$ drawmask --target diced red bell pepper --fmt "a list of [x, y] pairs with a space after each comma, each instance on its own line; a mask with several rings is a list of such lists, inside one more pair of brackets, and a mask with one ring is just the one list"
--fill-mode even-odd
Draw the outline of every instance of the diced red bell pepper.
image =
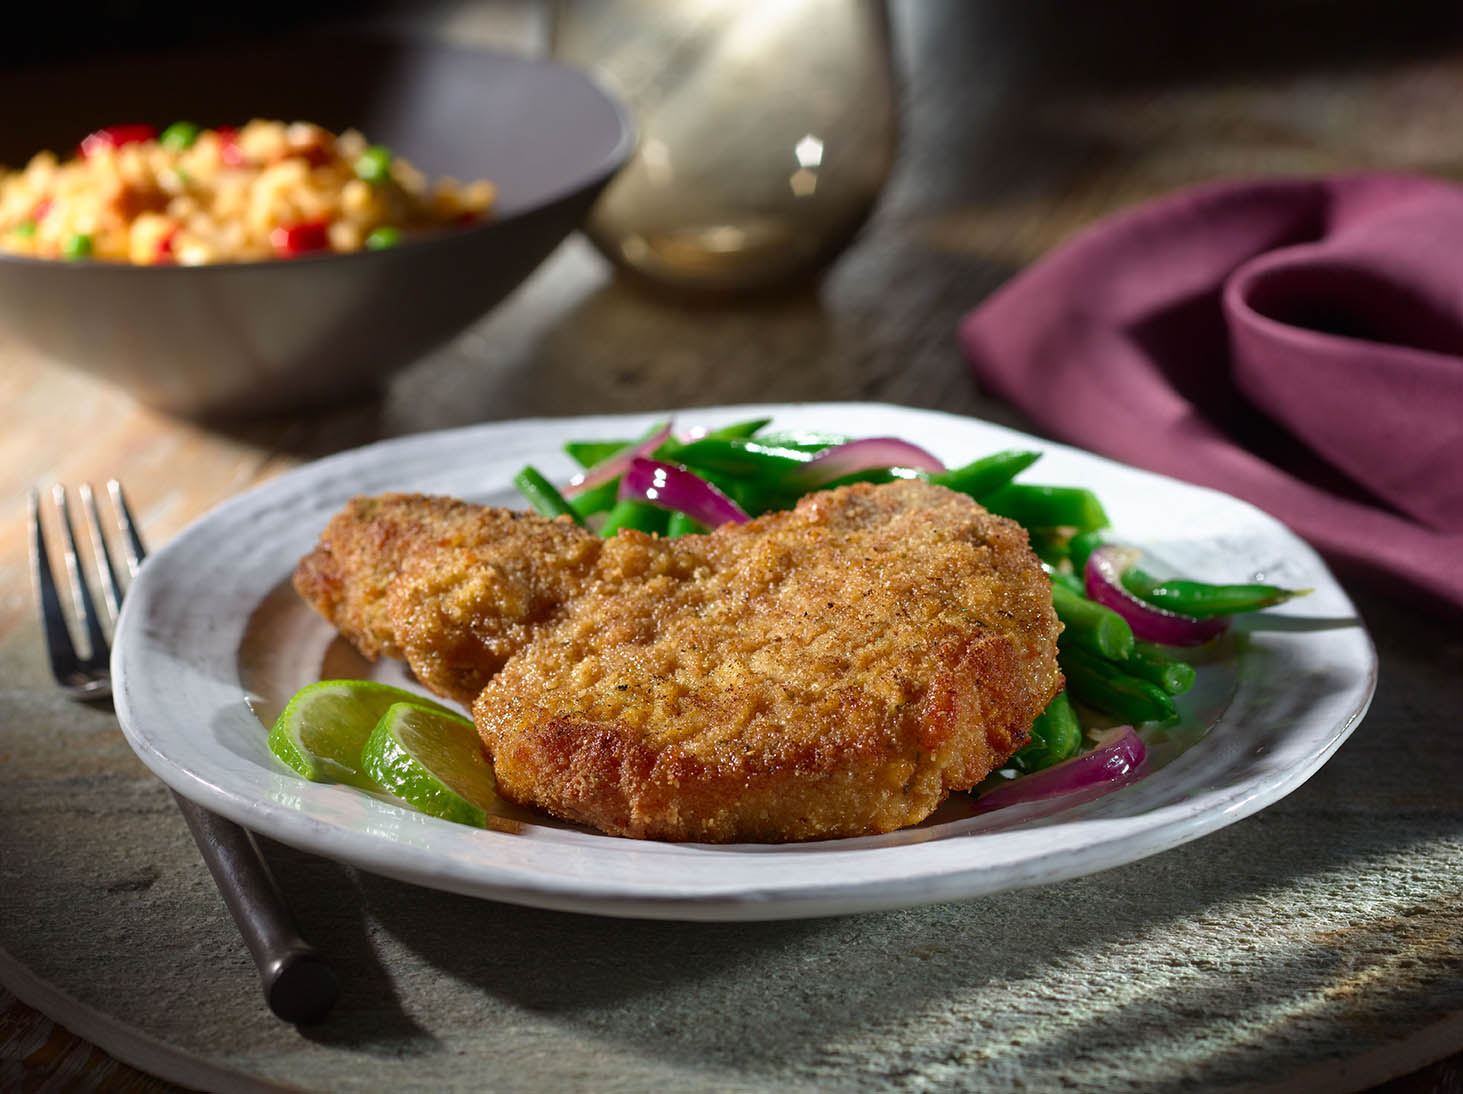
[[167, 232], [157, 243], [154, 254], [154, 264], [171, 264], [175, 263], [174, 250], [174, 241], [179, 229], [175, 227]]
[[293, 257], [326, 249], [329, 245], [328, 229], [329, 221], [319, 220], [275, 227], [270, 233], [270, 242], [279, 257]]
[[239, 143], [237, 130], [232, 127], [222, 126], [215, 129], [220, 141], [220, 159], [225, 166], [241, 166], [247, 163], [247, 158]]
[[38, 202], [34, 207], [31, 214], [31, 219], [37, 223], [46, 217], [52, 208], [53, 202], [51, 198], [45, 198]]
[[79, 151], [82, 156], [88, 157], [104, 150], [119, 148], [125, 145], [155, 139], [158, 133], [153, 126], [145, 124], [123, 124], [100, 129], [88, 135], [80, 143]]
[[290, 148], [287, 155], [302, 157], [308, 165], [313, 168], [325, 166], [330, 163], [333, 157], [331, 151], [321, 144], [312, 144], [301, 147], [294, 147]]

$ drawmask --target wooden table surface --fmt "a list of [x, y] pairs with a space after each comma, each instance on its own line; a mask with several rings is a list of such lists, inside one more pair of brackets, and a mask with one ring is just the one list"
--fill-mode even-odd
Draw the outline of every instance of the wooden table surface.
[[[737, 306], [686, 308], [618, 283], [583, 241], [572, 240], [507, 304], [452, 346], [400, 375], [385, 398], [320, 416], [206, 428], [138, 409], [124, 395], [40, 360], [0, 332], [0, 581], [0, 765], [5, 734], [45, 692], [25, 546], [24, 493], [31, 485], [122, 478], [155, 545], [221, 500], [310, 458], [382, 437], [491, 419], [802, 398], [886, 400], [971, 414], [1021, 426], [1020, 417], [980, 393], [962, 365], [952, 336], [958, 317], [1016, 270], [1097, 216], [1187, 183], [1232, 174], [1402, 168], [1463, 177], [1463, 37], [1453, 5], [1415, 6], [1400, 14], [1369, 5], [1068, 3], [978, 4], [931, 0], [894, 7], [904, 91], [901, 161], [874, 222], [819, 288]], [[0, 991], [0, 1086], [50, 1090], [99, 1085], [118, 1090], [164, 1089]], [[1396, 666], [1427, 682], [1405, 709], [1418, 720], [1455, 721], [1462, 653], [1455, 630], [1423, 622], [1429, 641], [1383, 646], [1383, 686]], [[1396, 1089], [1458, 1089], [1459, 1059], [1455, 1028], [1352, 1078], [1365, 1084], [1415, 1071]], [[1463, 950], [1455, 908], [1442, 927], [1444, 952]], [[1382, 598], [1362, 589], [1359, 603], [1368, 618], [1389, 611]], [[444, 19], [457, 38], [474, 37], [473, 23]], [[1433, 656], [1453, 666], [1452, 674], [1422, 672]]]

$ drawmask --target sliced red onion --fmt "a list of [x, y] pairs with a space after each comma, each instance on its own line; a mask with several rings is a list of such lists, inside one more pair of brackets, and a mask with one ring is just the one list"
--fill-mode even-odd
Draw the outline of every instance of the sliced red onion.
[[618, 497], [622, 500], [638, 500], [683, 513], [710, 529], [726, 523], [745, 523], [751, 518], [732, 500], [710, 483], [684, 468], [655, 460], [635, 458], [623, 474]]
[[945, 465], [928, 451], [908, 442], [892, 437], [877, 437], [853, 441], [825, 450], [793, 472], [789, 479], [797, 486], [810, 489], [845, 476], [868, 470], [892, 468], [907, 468], [935, 474], [945, 471]]
[[[982, 795], [977, 799], [975, 811], [979, 813], [1022, 803], [1098, 789], [1105, 793], [1133, 781], [1139, 774], [1146, 757], [1146, 747], [1132, 727], [1124, 724], [1098, 736], [1094, 750], [1018, 779]], [[1088, 794], [1082, 800], [1087, 800], [1099, 794]]]
[[1084, 576], [1087, 593], [1092, 600], [1115, 611], [1129, 623], [1135, 636], [1140, 639], [1170, 646], [1194, 646], [1206, 643], [1225, 631], [1229, 623], [1228, 616], [1200, 619], [1172, 612], [1142, 600], [1131, 593], [1121, 584], [1122, 573], [1138, 558], [1137, 552], [1120, 547], [1106, 546], [1095, 549], [1088, 558]]
[[633, 459], [650, 456], [672, 436], [672, 423], [668, 423], [640, 442], [620, 451], [572, 478], [562, 492], [566, 497], [576, 495], [622, 475]]

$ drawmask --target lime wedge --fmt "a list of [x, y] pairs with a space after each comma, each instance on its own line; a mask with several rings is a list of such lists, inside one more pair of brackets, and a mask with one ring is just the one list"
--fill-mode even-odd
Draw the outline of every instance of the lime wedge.
[[389, 708], [374, 728], [362, 752], [362, 766], [385, 789], [429, 815], [482, 828], [487, 825], [487, 816], [499, 801], [492, 769], [473, 725], [462, 718], [402, 702]]
[[413, 703], [465, 721], [431, 700], [405, 690], [366, 680], [329, 680], [307, 685], [294, 695], [279, 716], [269, 734], [268, 746], [277, 758], [311, 781], [345, 783], [372, 790], [381, 789], [361, 767], [361, 748], [384, 713], [395, 704]]

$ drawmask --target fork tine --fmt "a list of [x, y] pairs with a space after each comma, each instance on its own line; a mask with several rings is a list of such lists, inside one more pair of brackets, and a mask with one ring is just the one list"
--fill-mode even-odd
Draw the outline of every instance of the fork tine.
[[90, 587], [80, 566], [73, 524], [64, 487], [58, 484], [52, 490], [53, 499], [58, 511], [63, 537], [63, 557], [72, 586], [74, 604], [90, 645], [89, 658], [81, 663], [87, 670], [106, 665], [109, 648], [92, 596]]
[[116, 516], [118, 527], [121, 533], [130, 577], [135, 576], [146, 554], [137, 526], [119, 481], [114, 479], [108, 481], [107, 486]]
[[108, 607], [111, 620], [115, 623], [121, 611], [120, 589], [111, 552], [104, 535], [93, 490], [90, 484], [84, 483], [77, 488], [89, 534], [94, 562], [100, 582], [102, 594]]
[[76, 667], [78, 659], [68, 628], [52, 570], [48, 548], [40, 516], [40, 492], [32, 488], [30, 495], [30, 513], [33, 572], [41, 602], [43, 629], [53, 675], [59, 683], [67, 684]]

